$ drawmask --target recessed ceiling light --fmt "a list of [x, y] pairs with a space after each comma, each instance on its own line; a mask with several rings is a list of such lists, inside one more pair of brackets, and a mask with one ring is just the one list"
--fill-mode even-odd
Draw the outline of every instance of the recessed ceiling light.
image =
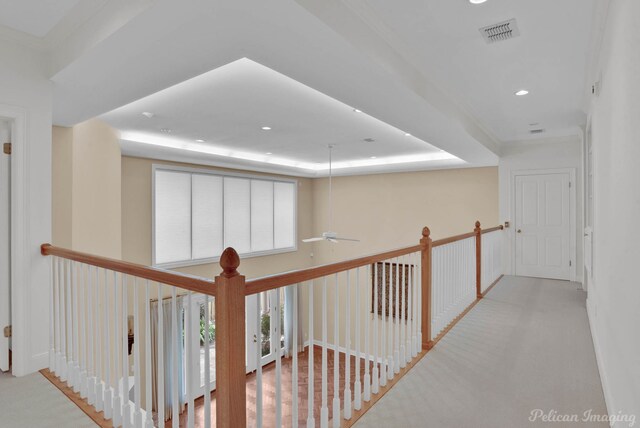
[[529, 94], [529, 91], [525, 89], [522, 89], [516, 92], [515, 93], [516, 96], [523, 96]]
[[268, 131], [272, 129], [271, 127], [267, 126], [263, 126], [261, 129], [265, 131]]
[[481, 4], [487, 1], [488, 0], [469, 0], [470, 3], [475, 4]]
[[357, 113], [361, 113], [362, 111], [358, 109], [355, 109], [354, 107], [353, 111]]
[[272, 155], [274, 153], [270, 152], [267, 152], [264, 154], [268, 155]]
[[143, 112], [142, 115], [148, 118], [151, 118], [155, 116], [155, 114], [150, 112]]
[[196, 139], [195, 141], [199, 143], [202, 143], [206, 141], [202, 139], [201, 139]]
[[378, 157], [374, 156], [369, 157], [372, 159], [376, 159]]
[[406, 136], [408, 137], [412, 135], [409, 133], [405, 133], [405, 137]]

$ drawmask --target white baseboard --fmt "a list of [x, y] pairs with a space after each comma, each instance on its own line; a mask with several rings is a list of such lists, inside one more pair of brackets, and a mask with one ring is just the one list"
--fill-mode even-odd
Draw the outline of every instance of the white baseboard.
[[596, 360], [602, 386], [607, 411], [609, 415], [616, 414], [618, 408], [613, 404], [613, 400], [605, 367], [601, 349], [598, 338], [597, 330], [595, 327], [595, 312], [592, 306], [592, 299], [587, 298], [586, 302], [586, 306], [590, 329], [595, 352]]

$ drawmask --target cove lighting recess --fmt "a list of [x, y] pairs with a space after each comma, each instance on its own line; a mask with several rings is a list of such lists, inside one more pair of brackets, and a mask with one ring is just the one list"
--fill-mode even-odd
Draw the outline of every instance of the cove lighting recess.
[[522, 89], [515, 92], [516, 97], [517, 96], [523, 96], [529, 94], [529, 91], [525, 89]]
[[[126, 141], [194, 152], [242, 160], [289, 167], [312, 171], [329, 171], [329, 163], [318, 163], [299, 161], [294, 159], [274, 156], [269, 152], [264, 154], [230, 149], [216, 146], [208, 143], [199, 143], [168, 135], [162, 135], [131, 131], [121, 131], [121, 139]], [[345, 161], [332, 162], [332, 169], [342, 169], [423, 162], [440, 161], [449, 161], [455, 164], [464, 164], [464, 161], [445, 151], [421, 153], [407, 155], [380, 157], [374, 157]]]

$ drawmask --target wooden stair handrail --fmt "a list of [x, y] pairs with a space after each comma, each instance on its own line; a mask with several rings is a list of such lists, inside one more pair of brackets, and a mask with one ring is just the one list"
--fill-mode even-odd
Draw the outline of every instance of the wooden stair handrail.
[[482, 229], [481, 234], [484, 234], [504, 229], [504, 225], [500, 225], [498, 226], [486, 229]]
[[176, 287], [212, 296], [216, 296], [216, 286], [214, 281], [208, 279], [180, 273], [155, 268], [85, 253], [54, 246], [48, 243], [41, 245], [41, 254], [47, 256], [55, 256], [106, 269]]
[[362, 257], [345, 261], [278, 274], [246, 281], [245, 295], [250, 295], [274, 289], [315, 279], [356, 268], [368, 265], [389, 259], [421, 251], [422, 247], [420, 244], [408, 247], [402, 248], [381, 253]]

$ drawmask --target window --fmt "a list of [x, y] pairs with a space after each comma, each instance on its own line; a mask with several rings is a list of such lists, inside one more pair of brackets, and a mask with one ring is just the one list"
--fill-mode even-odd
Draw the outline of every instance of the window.
[[153, 264], [169, 267], [212, 262], [219, 258], [224, 248], [232, 247], [244, 257], [263, 255], [296, 250], [296, 182], [259, 177], [215, 173], [211, 171], [172, 167], [153, 166]]

